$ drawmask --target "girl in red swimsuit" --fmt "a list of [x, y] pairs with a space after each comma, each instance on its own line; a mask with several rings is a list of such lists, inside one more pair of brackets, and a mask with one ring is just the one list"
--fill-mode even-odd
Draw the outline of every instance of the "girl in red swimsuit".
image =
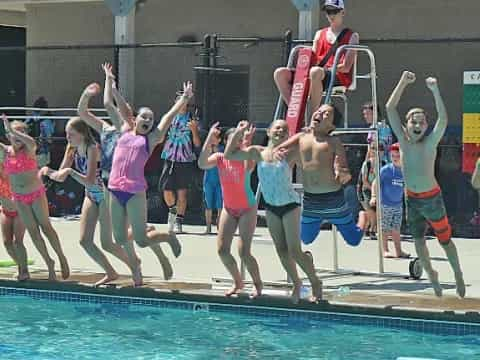
[[49, 255], [44, 241], [39, 230], [41, 229], [59, 258], [63, 279], [68, 278], [70, 274], [69, 267], [61, 246], [58, 236], [51, 223], [49, 217], [48, 204], [45, 189], [39, 175], [35, 153], [36, 144], [35, 140], [26, 134], [26, 124], [16, 121], [10, 123], [4, 114], [2, 118], [11, 146], [7, 146], [0, 143], [0, 156], [3, 160], [4, 172], [9, 177], [12, 191], [12, 199], [16, 202], [17, 210], [27, 229], [34, 244], [47, 265], [50, 281], [56, 281], [56, 276], [54, 266], [54, 261]]

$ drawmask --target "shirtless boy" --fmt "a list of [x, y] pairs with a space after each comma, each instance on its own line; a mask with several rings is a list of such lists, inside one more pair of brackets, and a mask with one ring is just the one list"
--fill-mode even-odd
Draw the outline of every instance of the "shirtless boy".
[[352, 178], [347, 163], [345, 151], [342, 143], [339, 138], [330, 134], [335, 128], [333, 124], [334, 118], [334, 106], [323, 104], [312, 116], [310, 129], [293, 137], [285, 142], [281, 149], [294, 146], [299, 155], [299, 161], [303, 174], [303, 185], [304, 189], [303, 210], [301, 220], [301, 239], [306, 244], [312, 243], [318, 235], [323, 221], [327, 221], [336, 226], [347, 243], [352, 246], [357, 246], [362, 239], [366, 222], [366, 213], [360, 211], [358, 225], [354, 223], [352, 212], [345, 200], [342, 185], [348, 182]]
[[444, 134], [448, 119], [445, 106], [442, 99], [436, 79], [431, 77], [426, 79], [426, 84], [433, 95], [438, 115], [438, 119], [431, 133], [426, 135], [428, 125], [425, 111], [421, 108], [413, 108], [406, 113], [406, 126], [402, 125], [397, 107], [401, 97], [407, 85], [414, 83], [416, 79], [414, 73], [404, 71], [386, 106], [388, 116], [393, 132], [397, 136], [400, 146], [404, 178], [406, 187], [407, 213], [407, 219], [410, 230], [415, 242], [416, 251], [421, 263], [427, 274], [437, 296], [442, 296], [442, 288], [439, 282], [438, 274], [432, 267], [425, 239], [425, 232], [427, 223], [432, 227], [438, 239], [446, 254], [455, 276], [458, 295], [463, 298], [465, 294], [465, 286], [456, 248], [451, 238], [451, 229], [447, 216], [440, 188], [436, 180], [434, 172], [434, 165], [437, 153], [437, 146]]

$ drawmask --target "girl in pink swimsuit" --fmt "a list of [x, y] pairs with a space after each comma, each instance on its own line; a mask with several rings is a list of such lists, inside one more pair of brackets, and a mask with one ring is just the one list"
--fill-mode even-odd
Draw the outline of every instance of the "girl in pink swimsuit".
[[[118, 274], [102, 251], [94, 242], [95, 229], [98, 221], [100, 225], [100, 239], [103, 249], [109, 252], [129, 266], [128, 256], [120, 245], [113, 242], [110, 226], [104, 226], [108, 218], [107, 214], [108, 210], [105, 202], [103, 185], [97, 164], [100, 158], [100, 152], [87, 124], [77, 117], [69, 120], [66, 126], [66, 135], [68, 142], [63, 160], [58, 171], [54, 171], [48, 168], [42, 168], [43, 173], [55, 181], [62, 182], [69, 176], [85, 187], [85, 193], [80, 220], [80, 244], [96, 263], [105, 270], [106, 275], [94, 284], [98, 286], [118, 279]], [[74, 165], [76, 170], [72, 169]]]
[[[140, 247], [145, 247], [164, 242], [169, 243], [175, 256], [179, 256], [181, 252], [181, 246], [174, 233], [162, 233], [157, 230], [146, 233], [147, 219], [146, 193], [147, 185], [144, 175], [144, 168], [147, 161], [154, 149], [163, 139], [175, 116], [183, 106], [193, 95], [192, 84], [187, 82], [184, 86], [184, 94], [162, 118], [157, 126], [153, 119], [153, 113], [151, 109], [144, 107], [139, 110], [132, 130], [124, 131], [118, 140], [114, 152], [108, 187], [111, 193], [111, 210], [113, 231], [116, 241], [124, 247], [132, 264], [139, 260], [132, 247], [123, 246], [128, 243], [127, 221], [131, 223], [133, 238]], [[135, 286], [139, 286], [143, 283], [141, 272], [137, 270], [132, 273]]]
[[[239, 254], [252, 278], [255, 288], [250, 297], [254, 298], [260, 296], [263, 288], [257, 261], [251, 253], [251, 244], [257, 220], [257, 209], [255, 197], [250, 186], [250, 177], [254, 164], [244, 161], [228, 160], [224, 158], [223, 153], [216, 152], [212, 154], [210, 150], [213, 138], [219, 135], [218, 122], [211, 127], [198, 161], [199, 167], [204, 170], [218, 166], [224, 202], [223, 210], [220, 215], [218, 233], [218, 253], [223, 263], [233, 278], [235, 284], [225, 295], [230, 296], [242, 290], [244, 286], [237, 264], [231, 253], [231, 245], [235, 231], [239, 227], [240, 237]], [[250, 144], [253, 131], [244, 135], [243, 144]], [[225, 143], [232, 134], [234, 129], [225, 134]]]
[[[105, 63], [101, 65], [105, 75], [104, 100], [104, 105], [110, 119], [110, 123], [97, 117], [89, 111], [89, 100], [100, 93], [100, 86], [95, 83], [88, 85], [83, 92], [80, 98], [78, 106], [78, 113], [80, 117], [88, 126], [99, 134], [100, 138], [101, 155], [100, 170], [104, 187], [103, 195], [106, 212], [103, 221], [103, 227], [102, 234], [112, 240], [112, 227], [110, 209], [111, 195], [108, 189], [108, 181], [110, 174], [114, 150], [117, 142], [122, 132], [127, 131], [134, 127], [135, 119], [133, 112], [130, 106], [125, 100], [115, 86], [115, 77], [112, 71], [112, 67], [110, 63]], [[168, 258], [158, 243], [149, 247], [162, 265], [164, 279], [168, 280], [172, 278], [173, 274], [173, 269]], [[130, 227], [129, 232], [129, 241], [125, 246], [133, 247], [133, 236]], [[141, 261], [137, 260], [135, 264], [131, 264], [130, 268], [135, 267], [139, 273], [140, 269], [137, 264]], [[155, 226], [149, 226], [146, 232], [155, 231]]]
[[5, 115], [2, 115], [4, 125], [12, 146], [0, 145], [0, 154], [3, 158], [4, 172], [10, 179], [12, 191], [12, 197], [16, 204], [18, 212], [26, 227], [34, 244], [47, 265], [50, 281], [56, 281], [56, 276], [54, 266], [54, 261], [49, 255], [44, 241], [41, 235], [40, 230], [44, 233], [57, 255], [60, 262], [62, 275], [65, 280], [70, 274], [68, 263], [61, 246], [58, 236], [51, 223], [49, 217], [48, 204], [45, 189], [40, 178], [35, 155], [36, 141], [26, 134], [26, 125], [20, 122], [15, 121], [11, 124]]
[[13, 202], [9, 179], [4, 173], [3, 166], [0, 169], [0, 200], [1, 204], [0, 223], [1, 230], [5, 247], [8, 253], [18, 266], [18, 271], [17, 280], [22, 281], [28, 280], [30, 277], [27, 262], [27, 253], [23, 242], [25, 230], [25, 227], [21, 219], [18, 215], [14, 202]]

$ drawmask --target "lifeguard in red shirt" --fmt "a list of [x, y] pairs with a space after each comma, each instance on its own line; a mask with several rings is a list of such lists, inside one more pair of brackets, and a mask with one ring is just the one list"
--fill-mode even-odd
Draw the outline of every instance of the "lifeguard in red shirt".
[[[330, 48], [335, 45], [337, 37], [342, 34], [340, 41], [338, 46], [349, 44], [355, 45], [359, 43], [359, 35], [346, 27], [343, 22], [345, 14], [344, 4], [344, 0], [326, 0], [322, 8], [325, 12], [330, 26], [317, 31], [313, 43], [312, 49], [315, 55], [315, 64], [310, 70], [310, 98], [312, 111], [318, 109], [321, 104], [322, 95], [324, 90], [328, 85], [331, 77], [331, 68], [334, 62], [335, 52], [333, 52], [326, 62], [322, 61], [329, 52]], [[337, 68], [335, 79], [335, 85], [342, 85], [347, 87], [352, 83], [353, 67], [355, 60], [355, 50], [348, 50], [341, 55]], [[274, 76], [274, 80], [283, 99], [288, 105], [292, 88], [293, 71], [289, 68], [283, 67], [275, 69]]]

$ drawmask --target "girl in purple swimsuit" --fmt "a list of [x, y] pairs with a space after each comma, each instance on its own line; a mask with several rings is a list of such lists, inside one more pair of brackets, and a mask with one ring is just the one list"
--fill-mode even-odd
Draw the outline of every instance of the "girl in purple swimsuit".
[[[100, 135], [101, 155], [100, 167], [102, 180], [104, 185], [104, 195], [107, 211], [104, 223], [105, 231], [105, 236], [112, 237], [112, 229], [110, 209], [111, 195], [107, 188], [111, 170], [114, 150], [118, 140], [122, 133], [133, 128], [135, 119], [133, 112], [130, 106], [125, 100], [115, 86], [115, 77], [112, 71], [112, 67], [110, 63], [105, 63], [101, 65], [105, 74], [104, 103], [105, 108], [109, 116], [111, 123], [99, 118], [89, 111], [89, 100], [100, 93], [100, 86], [95, 83], [88, 85], [82, 94], [78, 106], [78, 113], [82, 120], [92, 129]], [[156, 244], [149, 247], [159, 260], [162, 267], [164, 279], [168, 280], [172, 278], [173, 274], [173, 269], [169, 260], [161, 248], [160, 244]], [[125, 246], [133, 248], [133, 236], [130, 227], [129, 232], [129, 241]], [[140, 272], [138, 265], [140, 261], [138, 258], [130, 267], [134, 271]], [[148, 226], [146, 232], [155, 231], [155, 226]]]
[[[147, 185], [144, 175], [145, 164], [156, 146], [162, 141], [174, 117], [185, 103], [193, 96], [192, 84], [188, 83], [184, 85], [184, 93], [175, 104], [162, 118], [158, 124], [153, 120], [154, 116], [153, 111], [146, 107], [140, 108], [132, 130], [124, 131], [118, 140], [114, 152], [108, 187], [112, 195], [111, 200], [111, 210], [113, 231], [116, 241], [122, 245], [128, 243], [127, 221], [131, 223], [133, 236], [139, 247], [145, 247], [162, 242], [169, 242], [175, 257], [179, 256], [181, 252], [181, 246], [174, 233], [163, 233], [156, 231], [145, 232], [147, 221], [146, 193]], [[139, 286], [143, 284], [142, 276], [139, 270], [132, 273], [135, 286]], [[130, 246], [125, 248], [132, 264], [138, 261], [135, 253]]]

